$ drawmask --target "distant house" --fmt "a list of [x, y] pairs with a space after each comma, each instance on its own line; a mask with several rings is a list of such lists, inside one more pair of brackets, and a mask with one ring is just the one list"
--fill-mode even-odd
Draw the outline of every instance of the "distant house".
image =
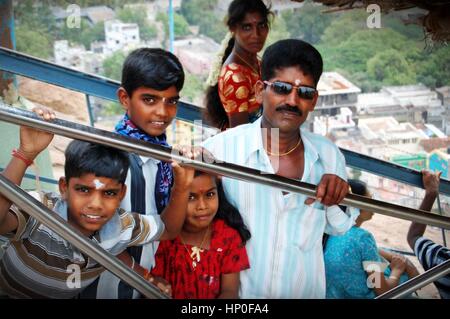
[[316, 116], [320, 115], [327, 116], [325, 115], [334, 116], [338, 114], [340, 108], [345, 107], [349, 108], [355, 112], [356, 108], [358, 94], [361, 92], [361, 89], [352, 83], [338, 72], [323, 72], [318, 83], [317, 88], [319, 92], [319, 97], [313, 113]]
[[91, 51], [86, 51], [83, 45], [75, 45], [71, 46], [67, 40], [60, 40], [54, 42], [54, 60], [56, 64], [67, 67], [76, 69], [84, 72], [96, 74], [102, 74], [102, 63], [104, 56], [100, 54], [97, 54]]
[[140, 43], [139, 26], [135, 23], [124, 23], [119, 20], [111, 20], [105, 22], [105, 44], [104, 53], [109, 54], [128, 46], [138, 46]]
[[398, 122], [425, 123], [429, 123], [434, 125], [440, 129], [444, 127], [444, 118], [443, 116], [445, 111], [439, 98], [437, 92], [433, 91], [422, 84], [415, 85], [395, 86], [384, 87], [377, 93], [359, 94], [357, 106], [359, 111], [359, 117], [368, 117], [393, 116]]
[[445, 114], [444, 119], [444, 126], [443, 128], [445, 133], [448, 135], [450, 134], [450, 86], [445, 86], [440, 88], [436, 88], [435, 90], [437, 93], [438, 97], [441, 101], [442, 102]]
[[313, 124], [313, 132], [324, 136], [328, 136], [330, 132], [334, 130], [338, 130], [347, 129], [355, 127], [355, 123], [352, 118], [353, 113], [348, 107], [342, 107], [338, 115], [332, 116], [318, 116], [314, 117]]

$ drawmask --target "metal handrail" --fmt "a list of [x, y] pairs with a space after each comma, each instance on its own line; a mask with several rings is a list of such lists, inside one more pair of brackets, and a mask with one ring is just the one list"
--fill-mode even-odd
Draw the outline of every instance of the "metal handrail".
[[98, 245], [91, 241], [78, 230], [69, 225], [64, 219], [41, 203], [19, 187], [0, 174], [0, 193], [10, 201], [40, 222], [56, 232], [63, 238], [72, 244], [78, 249], [92, 258], [108, 270], [121, 279], [126, 282], [145, 296], [149, 298], [153, 298], [168, 299], [168, 297], [160, 292], [158, 288], [136, 273], [128, 266]]
[[425, 286], [430, 283], [435, 281], [444, 276], [450, 273], [450, 259], [446, 261], [413, 278], [402, 284], [376, 297], [375, 299], [398, 299], [404, 297]]
[[[51, 62], [0, 46], [0, 70], [16, 74], [80, 92], [90, 96], [94, 96], [108, 100], [117, 101], [117, 90], [120, 86], [120, 82], [94, 74], [83, 72], [67, 67], [62, 66]], [[192, 104], [183, 101], [179, 101], [177, 116], [185, 120], [201, 119], [201, 108]]]
[[[0, 70], [2, 70], [73, 90], [89, 95], [95, 96], [110, 100], [117, 101], [116, 92], [120, 84], [119, 82], [93, 74], [83, 72], [69, 68], [19, 52], [2, 47], [0, 47]], [[417, 187], [423, 188], [422, 177], [421, 172], [413, 169], [366, 155], [340, 148], [345, 157], [347, 166], [366, 171], [381, 176], [399, 181]], [[177, 119], [191, 122], [202, 118], [201, 112], [202, 108], [180, 100], [177, 115]], [[441, 177], [440, 186], [440, 192], [450, 196], [450, 181]]]
[[[7, 107], [0, 102], [0, 120], [15, 124], [28, 126], [45, 131], [71, 138], [97, 143], [130, 152], [164, 161], [176, 160], [184, 165], [213, 174], [218, 174], [249, 182], [256, 183], [278, 188], [285, 191], [299, 193], [315, 198], [315, 185], [288, 178], [233, 164], [195, 160], [191, 160], [173, 152], [171, 148], [164, 147], [117, 134], [113, 132], [103, 130], [59, 119], [48, 121], [43, 120], [33, 113], [19, 109]], [[450, 229], [450, 218], [436, 215], [426, 212], [353, 194], [349, 194], [343, 199], [342, 204], [391, 216], [443, 228]]]

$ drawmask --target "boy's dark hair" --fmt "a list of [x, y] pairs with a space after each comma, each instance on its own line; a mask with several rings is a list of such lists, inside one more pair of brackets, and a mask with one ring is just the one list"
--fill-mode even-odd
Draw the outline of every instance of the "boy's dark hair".
[[93, 174], [98, 177], [107, 177], [118, 181], [119, 183], [124, 184], [126, 179], [129, 166], [129, 160], [128, 156], [125, 152], [112, 148], [93, 143], [76, 140], [73, 140], [66, 149], [65, 154], [65, 177], [68, 182], [73, 177], [79, 177], [85, 174]]
[[[231, 204], [228, 200], [225, 194], [221, 180], [215, 177], [216, 184], [219, 201], [219, 206], [215, 218], [222, 219], [230, 227], [236, 230], [239, 234], [244, 245], [251, 237], [251, 234], [244, 222], [242, 217], [238, 209]], [[195, 177], [202, 175], [206, 175], [208, 174], [200, 171], [195, 171]]]
[[278, 41], [267, 48], [264, 53], [261, 66], [262, 72], [262, 80], [269, 80], [275, 76], [275, 72], [278, 70], [289, 67], [298, 67], [306, 74], [312, 76], [316, 87], [323, 70], [323, 61], [320, 53], [310, 44], [304, 41], [295, 39], [287, 39]]
[[[273, 16], [273, 12], [270, 10], [270, 6], [266, 6], [262, 0], [233, 0], [228, 7], [228, 14], [225, 22], [229, 29], [235, 26], [239, 23], [244, 20], [246, 14], [256, 12], [260, 14], [267, 22], [270, 26], [269, 16]], [[222, 105], [218, 91], [218, 84], [207, 88], [205, 100], [206, 107], [204, 116], [208, 123], [216, 127], [221, 128], [228, 122], [228, 117], [223, 106]], [[231, 38], [228, 43], [227, 47], [224, 52], [222, 60], [222, 65], [231, 53], [235, 43], [235, 39]]]
[[137, 88], [142, 87], [148, 87], [160, 91], [165, 90], [174, 85], [179, 93], [182, 89], [184, 82], [185, 76], [183, 68], [179, 60], [174, 54], [159, 48], [141, 48], [133, 51], [128, 55], [123, 65], [121, 85], [130, 97]]

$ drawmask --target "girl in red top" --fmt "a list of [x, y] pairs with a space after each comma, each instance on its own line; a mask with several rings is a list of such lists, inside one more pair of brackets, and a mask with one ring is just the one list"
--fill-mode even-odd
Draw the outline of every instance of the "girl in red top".
[[250, 233], [244, 223], [239, 211], [229, 203], [225, 196], [220, 180], [213, 176], [197, 171], [191, 186], [186, 218], [183, 228], [179, 236], [173, 240], [160, 242], [156, 257], [155, 268], [151, 271], [152, 275], [162, 277], [171, 284], [173, 298], [185, 299], [238, 298], [239, 282], [239, 272], [249, 268], [249, 263], [245, 243], [250, 237]]

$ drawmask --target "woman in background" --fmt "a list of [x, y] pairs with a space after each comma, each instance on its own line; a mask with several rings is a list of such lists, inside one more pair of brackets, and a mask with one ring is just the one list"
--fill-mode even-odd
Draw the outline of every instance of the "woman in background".
[[211, 71], [208, 81], [209, 88], [206, 93], [206, 118], [210, 124], [222, 130], [255, 121], [261, 114], [260, 106], [256, 101], [254, 87], [256, 82], [261, 79], [260, 66], [260, 61], [257, 55], [263, 48], [269, 31], [269, 17], [272, 13], [262, 0], [235, 0], [230, 3], [226, 23], [230, 31], [222, 44], [227, 46], [223, 54], [219, 54], [217, 64]]

